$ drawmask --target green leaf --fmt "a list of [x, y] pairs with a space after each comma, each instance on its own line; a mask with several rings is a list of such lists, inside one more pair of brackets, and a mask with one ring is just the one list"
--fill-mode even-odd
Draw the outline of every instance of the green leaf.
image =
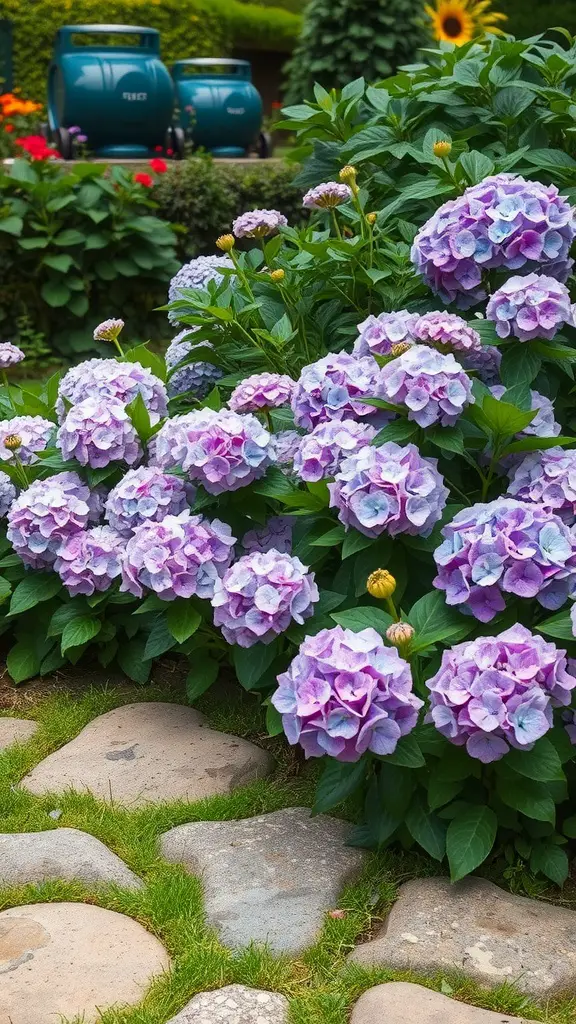
[[514, 748], [506, 755], [505, 762], [506, 766], [521, 775], [539, 782], [550, 782], [564, 779], [560, 758], [554, 746], [547, 737], [541, 737], [531, 750], [521, 750]]
[[63, 656], [69, 648], [77, 647], [89, 642], [92, 639], [97, 636], [101, 628], [101, 623], [99, 619], [94, 616], [82, 616], [71, 620], [65, 626], [62, 633], [61, 644], [61, 652]]
[[[474, 150], [469, 152], [464, 153], [460, 156], [459, 163], [465, 173], [468, 180], [471, 184], [476, 184], [480, 182], [487, 176], [492, 174], [494, 169], [494, 164], [492, 160], [483, 153]], [[462, 66], [465, 62], [461, 61], [456, 64], [454, 72], [456, 78], [457, 69]], [[476, 61], [468, 63], [481, 63]]]
[[168, 628], [171, 634], [178, 643], [183, 643], [196, 632], [202, 621], [202, 617], [190, 600], [182, 599], [178, 599], [169, 603], [166, 612], [166, 620]]
[[438, 771], [432, 771], [428, 784], [428, 803], [431, 810], [435, 810], [444, 806], [460, 793], [464, 785], [464, 780], [453, 780], [442, 778]]
[[69, 300], [72, 294], [69, 288], [63, 281], [53, 280], [49, 280], [42, 285], [41, 292], [42, 297], [47, 304], [55, 308], [65, 306]]
[[164, 360], [155, 353], [151, 351], [146, 344], [142, 344], [135, 347], [126, 352], [124, 357], [127, 362], [138, 362], [144, 367], [149, 369], [162, 381], [166, 381], [166, 368]]
[[344, 527], [339, 525], [333, 528], [315, 540], [310, 541], [311, 546], [326, 547], [335, 547], [342, 543], [345, 537]]
[[15, 181], [34, 185], [38, 184], [39, 179], [38, 174], [32, 165], [31, 162], [23, 158], [16, 158], [11, 166], [9, 170], [9, 176]]
[[6, 579], [0, 576], [0, 605], [10, 596], [12, 590], [12, 586], [10, 582]]
[[60, 578], [54, 573], [48, 574], [37, 574], [28, 576], [17, 585], [12, 596], [9, 613], [10, 616], [21, 614], [37, 605], [55, 596], [61, 588]]
[[382, 757], [383, 763], [414, 769], [422, 767], [425, 763], [425, 759], [418, 743], [413, 734], [408, 734], [400, 739], [393, 754]]
[[508, 388], [518, 385], [530, 385], [540, 371], [541, 359], [539, 355], [533, 351], [529, 344], [526, 344], [520, 355], [515, 345], [511, 345], [505, 348], [503, 352], [500, 373], [503, 384]]
[[521, 411], [513, 405], [497, 399], [490, 395], [484, 398], [481, 411], [493, 432], [500, 436], [514, 435], [524, 429], [534, 418], [536, 411]]
[[296, 489], [287, 476], [276, 467], [273, 467], [268, 470], [265, 478], [254, 485], [252, 489], [255, 493], [271, 497], [276, 497], [281, 498], [288, 495], [292, 496], [297, 493]]
[[60, 605], [53, 614], [47, 629], [47, 636], [50, 637], [61, 635], [66, 625], [75, 619], [81, 618], [87, 614], [86, 602], [81, 598], [77, 598], [65, 604]]
[[84, 244], [85, 240], [85, 235], [80, 231], [76, 229], [65, 229], [58, 234], [53, 240], [54, 244], [63, 247]]
[[436, 590], [424, 595], [414, 604], [409, 612], [408, 619], [416, 632], [411, 645], [411, 650], [414, 654], [442, 641], [454, 643], [466, 637], [474, 628], [475, 624], [473, 619], [464, 617], [459, 611], [446, 605], [443, 592]]
[[433, 858], [441, 862], [446, 852], [446, 841], [447, 825], [427, 808], [420, 797], [416, 797], [412, 802], [405, 816], [405, 823], [414, 840]]
[[358, 606], [358, 607], [338, 612], [332, 613], [331, 617], [335, 622], [343, 627], [358, 632], [366, 628], [373, 628], [384, 637], [387, 629], [392, 623], [393, 619], [389, 614], [378, 608], [367, 606]]
[[556, 814], [555, 804], [545, 784], [528, 779], [516, 774], [502, 774], [506, 766], [504, 761], [497, 777], [497, 791], [500, 798], [506, 805], [537, 821], [549, 822], [554, 826]]
[[324, 813], [341, 803], [355, 792], [364, 781], [366, 774], [366, 761], [362, 759], [355, 763], [341, 762], [334, 759], [327, 759], [326, 763], [317, 787], [315, 800], [312, 810], [313, 814]]
[[219, 671], [219, 664], [209, 656], [194, 652], [193, 659], [193, 663], [186, 680], [186, 692], [189, 703], [192, 704], [200, 696], [216, 681]]
[[135, 682], [142, 685], [148, 681], [153, 663], [151, 659], [146, 660], [144, 656], [145, 652], [146, 642], [141, 636], [128, 642], [120, 644], [117, 655], [117, 660], [119, 665], [122, 670], [128, 677]]
[[278, 641], [267, 645], [257, 644], [250, 648], [234, 647], [232, 653], [235, 671], [239, 681], [246, 690], [250, 690], [256, 687], [259, 681], [278, 655], [279, 648]]
[[176, 641], [169, 629], [164, 615], [160, 615], [156, 619], [153, 624], [145, 645], [144, 652], [144, 660], [150, 660], [160, 656], [175, 646]]
[[426, 432], [426, 438], [439, 448], [459, 454], [463, 455], [465, 451], [464, 437], [462, 431], [457, 425], [453, 427], [438, 427]]
[[354, 529], [346, 531], [342, 549], [342, 561], [354, 554], [373, 544], [373, 538], [368, 537]]
[[379, 767], [379, 786], [380, 802], [394, 818], [402, 820], [409, 805], [416, 784], [413, 772], [384, 760]]
[[20, 235], [23, 229], [24, 223], [21, 217], [14, 215], [10, 215], [0, 219], [0, 231], [16, 236]]
[[418, 429], [417, 424], [404, 419], [399, 418], [386, 425], [374, 438], [371, 443], [374, 446], [379, 446], [389, 441], [400, 443], [407, 441], [417, 433]]
[[474, 869], [484, 862], [493, 848], [497, 831], [497, 819], [493, 809], [483, 806], [471, 805], [459, 811], [449, 824], [446, 839], [446, 850], [450, 867], [451, 880], [456, 881], [471, 873]]
[[535, 629], [545, 635], [564, 640], [574, 641], [575, 639], [570, 613], [570, 611], [566, 609], [554, 615], [535, 626]]
[[281, 715], [272, 704], [268, 704], [266, 710], [266, 726], [268, 735], [272, 737], [282, 734], [283, 730], [282, 719]]
[[563, 446], [576, 443], [576, 437], [559, 435], [555, 437], [547, 437], [527, 436], [518, 441], [513, 442], [504, 447], [501, 451], [501, 456], [532, 451], [542, 451], [552, 447]]
[[43, 257], [42, 262], [45, 265], [62, 273], [67, 273], [74, 261], [72, 257], [68, 254], [50, 254]]
[[555, 844], [537, 843], [533, 847], [530, 859], [530, 869], [535, 873], [542, 873], [560, 887], [566, 882], [569, 872], [569, 861], [565, 850]]
[[39, 674], [41, 666], [42, 659], [40, 655], [29, 642], [20, 641], [13, 646], [8, 653], [6, 660], [6, 665], [9, 675], [16, 684], [27, 680]]
[[126, 410], [130, 418], [134, 428], [141, 441], [145, 444], [155, 431], [151, 424], [148, 410], [140, 392], [139, 392], [134, 400], [126, 406]]
[[562, 830], [563, 834], [570, 838], [576, 838], [576, 815], [569, 817], [565, 819], [562, 825]]

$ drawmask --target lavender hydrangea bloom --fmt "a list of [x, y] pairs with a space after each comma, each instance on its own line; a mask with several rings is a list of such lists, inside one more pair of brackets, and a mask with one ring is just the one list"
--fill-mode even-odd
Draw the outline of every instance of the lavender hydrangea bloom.
[[75, 533], [64, 540], [59, 549], [54, 568], [61, 578], [63, 584], [72, 596], [81, 595], [90, 596], [96, 592], [107, 591], [121, 572], [121, 559], [126, 540], [108, 526], [97, 526], [90, 529]]
[[432, 311], [417, 318], [412, 330], [415, 340], [435, 348], [442, 352], [462, 353], [466, 354], [482, 350], [482, 342], [479, 334], [460, 316], [442, 311]]
[[459, 352], [457, 356], [458, 360], [466, 371], [470, 374], [476, 374], [485, 385], [489, 387], [500, 384], [500, 370], [502, 355], [498, 348], [494, 346], [484, 346], [480, 349], [467, 352], [466, 354]]
[[347, 527], [354, 527], [367, 536], [376, 537], [385, 531], [392, 536], [403, 533], [427, 537], [440, 517], [449, 493], [437, 468], [437, 460], [421, 456], [417, 447], [412, 444], [401, 446], [393, 442], [388, 442], [379, 447], [366, 446], [356, 454], [344, 460], [334, 482], [328, 484], [330, 495], [330, 506], [337, 509], [340, 521]]
[[352, 190], [347, 184], [335, 182], [324, 182], [312, 188], [305, 193], [302, 204], [304, 208], [330, 209], [347, 202], [352, 198]]
[[[14, 461], [14, 454], [23, 465], [35, 464], [39, 461], [36, 453], [45, 450], [55, 429], [54, 423], [40, 416], [32, 416], [24, 415], [0, 422], [0, 460], [5, 462]], [[21, 439], [21, 444], [15, 452], [6, 448], [4, 442], [9, 436], [16, 436]]]
[[469, 755], [485, 763], [499, 760], [512, 748], [529, 751], [535, 742], [545, 734], [552, 725], [552, 707], [569, 705], [572, 690], [576, 685], [576, 677], [567, 672], [566, 652], [518, 624], [498, 635], [462, 643], [443, 653], [440, 669], [426, 684], [431, 691], [430, 710], [425, 721], [434, 723], [439, 731], [455, 745], [465, 745]]
[[169, 371], [168, 388], [168, 396], [173, 397], [189, 392], [199, 399], [203, 398], [208, 394], [223, 375], [224, 371], [219, 367], [205, 360], [194, 362], [188, 362], [179, 368], [179, 364], [183, 362], [197, 348], [214, 348], [210, 342], [193, 343], [192, 340], [182, 340], [189, 337], [191, 331], [197, 330], [197, 328], [189, 328], [180, 332], [172, 341], [165, 354], [166, 365]]
[[385, 365], [381, 370], [382, 396], [391, 403], [405, 406], [408, 410], [408, 419], [415, 421], [420, 427], [428, 427], [436, 423], [446, 426], [454, 425], [468, 404], [474, 403], [470, 379], [453, 355], [440, 353], [424, 345], [415, 345], [401, 355]]
[[240, 415], [225, 409], [218, 411], [202, 409], [169, 419], [154, 437], [154, 443], [151, 447], [151, 462], [165, 469], [179, 467], [188, 473], [191, 480], [200, 482], [210, 494], [218, 494], [243, 487], [262, 477], [273, 460], [274, 452], [270, 434], [253, 414]]
[[10, 342], [2, 342], [0, 345], [0, 371], [5, 370], [25, 359], [25, 353], [17, 346]]
[[216, 581], [229, 566], [235, 541], [229, 526], [217, 520], [210, 522], [201, 516], [192, 516], [188, 510], [176, 515], [168, 515], [160, 522], [147, 523], [137, 527], [126, 545], [122, 566], [122, 579], [121, 590], [142, 598], [145, 589], [156, 593], [162, 600], [171, 601], [179, 597], [188, 598], [195, 596], [202, 598], [212, 598]]
[[264, 372], [247, 377], [234, 388], [228, 403], [229, 408], [235, 412], [252, 412], [262, 409], [279, 407], [289, 403], [296, 383], [289, 376], [275, 373]]
[[486, 292], [482, 279], [482, 271], [502, 268], [512, 271], [525, 267], [527, 271], [543, 270], [557, 280], [566, 281], [572, 264], [568, 256], [576, 231], [572, 207], [559, 193], [555, 186], [527, 180], [515, 174], [499, 174], [487, 178], [479, 184], [466, 189], [463, 195], [442, 205], [416, 235], [411, 254], [415, 267], [429, 287], [447, 303], [455, 301], [464, 309], [486, 298]]
[[527, 454], [521, 462], [511, 469], [507, 495], [522, 501], [541, 505], [549, 511], [554, 512], [568, 525], [576, 523], [576, 451], [572, 450], [564, 451], [560, 446], [541, 451]]
[[4, 518], [8, 511], [17, 494], [16, 488], [7, 474], [0, 471], [0, 518]]
[[62, 472], [43, 480], [36, 480], [16, 498], [9, 510], [7, 536], [13, 547], [24, 563], [35, 569], [45, 569], [53, 565], [61, 545], [69, 536], [84, 529], [90, 517], [90, 491], [75, 472]]
[[[515, 436], [519, 439], [529, 436], [550, 437], [559, 436], [562, 427], [555, 421], [553, 404], [550, 399], [536, 391], [531, 390], [531, 410], [536, 412], [534, 419]], [[498, 385], [490, 388], [491, 394], [499, 400], [505, 397], [506, 387]]]
[[129, 405], [140, 393], [146, 407], [153, 425], [167, 415], [167, 392], [163, 382], [138, 362], [121, 362], [115, 359], [100, 359], [96, 358], [85, 361], [70, 369], [59, 383], [56, 409], [60, 423], [65, 418], [67, 411], [66, 401], [74, 405], [89, 397], [97, 397], [106, 401], [117, 400], [123, 405]]
[[390, 313], [384, 312], [377, 316], [371, 315], [357, 326], [359, 335], [354, 344], [352, 355], [361, 357], [371, 355], [389, 356], [394, 345], [407, 343], [414, 344], [413, 328], [419, 317], [405, 309]]
[[392, 755], [400, 738], [412, 731], [416, 724], [423, 702], [413, 694], [410, 667], [395, 648], [386, 647], [377, 632], [371, 628], [356, 632], [338, 626], [306, 637], [285, 673], [278, 676], [279, 685], [271, 700], [274, 707], [280, 712], [285, 733], [290, 744], [301, 744], [307, 758], [328, 755], [342, 761], [356, 761], [368, 750], [380, 755]]
[[508, 279], [491, 297], [487, 305], [486, 318], [495, 322], [496, 333], [502, 338], [507, 338], [512, 334], [522, 342], [537, 338], [552, 339], [565, 323], [572, 324], [572, 312], [569, 293], [565, 285], [557, 281], [552, 277], [533, 273], [526, 276], [514, 276]]
[[569, 596], [576, 595], [576, 538], [558, 516], [538, 505], [533, 505], [510, 498], [502, 498], [485, 504], [476, 504], [459, 512], [442, 530], [443, 542], [433, 553], [439, 571], [433, 585], [445, 592], [447, 605], [458, 605], [482, 622], [488, 622], [505, 608], [505, 593], [524, 598], [535, 598], [545, 608], [557, 610]]
[[105, 505], [106, 517], [112, 528], [119, 533], [129, 535], [137, 527], [144, 523], [162, 521], [167, 514], [176, 515], [185, 510], [194, 499], [194, 489], [192, 485], [171, 474], [165, 474], [158, 467], [150, 466], [130, 470], [110, 492]]
[[[209, 255], [211, 256], [200, 256], [183, 265], [170, 282], [168, 293], [168, 299], [169, 303], [185, 299], [184, 290], [204, 290], [212, 280], [218, 287], [223, 279], [222, 269], [234, 269], [234, 264], [228, 256]], [[178, 324], [178, 312], [171, 309], [168, 313], [168, 321], [173, 324]]]
[[229, 644], [247, 648], [257, 643], [268, 644], [287, 629], [292, 621], [301, 624], [314, 613], [314, 603], [320, 599], [313, 573], [297, 558], [272, 549], [265, 553], [255, 552], [243, 556], [227, 570], [221, 579], [216, 581], [212, 603], [214, 610], [214, 624], [220, 627], [224, 637]]
[[277, 210], [256, 209], [242, 214], [233, 221], [232, 230], [236, 238], [248, 237], [253, 238], [262, 238], [276, 233], [280, 227], [286, 227], [288, 223], [286, 217]]
[[57, 443], [65, 460], [74, 458], [83, 466], [88, 465], [94, 468], [102, 468], [115, 461], [124, 461], [130, 466], [142, 456], [142, 450], [135, 429], [124, 406], [118, 402], [108, 401], [95, 397], [89, 397], [71, 408], [57, 434]]
[[271, 442], [275, 464], [287, 475], [293, 474], [293, 467], [294, 459], [302, 441], [304, 436], [295, 430], [285, 430], [272, 435]]
[[381, 397], [383, 388], [380, 369], [374, 358], [369, 356], [358, 358], [344, 353], [327, 355], [314, 363], [304, 367], [294, 389], [291, 404], [296, 425], [308, 430], [322, 422], [370, 416], [377, 412], [376, 408], [362, 402], [362, 397]]
[[294, 521], [294, 516], [271, 516], [263, 527], [256, 527], [245, 534], [242, 539], [242, 547], [247, 554], [255, 552], [265, 553], [273, 549], [283, 554], [290, 554], [292, 549], [292, 536]]
[[370, 443], [376, 433], [376, 429], [369, 424], [359, 423], [353, 420], [335, 421], [321, 423], [302, 439], [294, 458], [294, 473], [301, 479], [308, 482], [316, 482], [335, 475], [344, 459], [349, 457]]

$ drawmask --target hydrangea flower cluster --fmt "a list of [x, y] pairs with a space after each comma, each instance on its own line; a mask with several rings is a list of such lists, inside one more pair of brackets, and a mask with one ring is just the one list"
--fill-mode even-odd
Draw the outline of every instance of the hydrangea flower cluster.
[[306, 192], [303, 198], [303, 207], [314, 209], [331, 209], [349, 201], [352, 197], [352, 191], [349, 185], [343, 183], [333, 182], [324, 182], [312, 188]]
[[129, 470], [118, 484], [110, 491], [105, 504], [106, 518], [112, 528], [119, 534], [130, 535], [134, 529], [144, 523], [161, 521], [167, 515], [177, 515], [184, 510], [193, 502], [195, 493], [193, 486], [175, 475], [163, 473], [158, 467], [150, 466]]
[[242, 214], [233, 221], [232, 230], [236, 238], [248, 237], [253, 238], [262, 238], [276, 233], [280, 227], [286, 227], [288, 223], [286, 217], [278, 211], [274, 210], [257, 209]]
[[483, 346], [479, 351], [475, 349], [466, 353], [458, 352], [456, 357], [466, 371], [477, 375], [480, 380], [489, 388], [499, 384], [500, 380], [500, 370], [502, 358], [500, 350], [494, 346]]
[[572, 208], [553, 185], [546, 185], [511, 174], [498, 174], [466, 189], [462, 196], [443, 204], [416, 235], [412, 250], [412, 261], [428, 286], [447, 303], [456, 302], [464, 309], [485, 298], [486, 292], [482, 280], [482, 270], [501, 269], [512, 271], [525, 267], [528, 271], [542, 269], [557, 280], [566, 281], [572, 262], [567, 256], [576, 233]]
[[249, 484], [264, 475], [274, 456], [270, 434], [253, 414], [240, 415], [225, 409], [218, 412], [207, 409], [202, 409], [168, 420], [156, 435], [152, 449], [152, 463], [166, 469], [178, 467], [187, 472], [191, 480], [200, 482], [210, 494], [236, 490]]
[[486, 318], [495, 322], [495, 330], [499, 337], [506, 338], [512, 334], [523, 342], [537, 338], [552, 339], [565, 323], [572, 323], [572, 313], [569, 292], [565, 285], [549, 276], [532, 273], [525, 276], [512, 276], [491, 296], [486, 309]]
[[292, 621], [300, 624], [313, 615], [315, 602], [320, 599], [314, 576], [298, 558], [272, 549], [265, 553], [255, 552], [244, 555], [228, 569], [221, 579], [216, 581], [212, 603], [214, 610], [214, 624], [220, 627], [226, 642], [247, 648], [257, 643], [268, 644], [287, 629]]
[[433, 553], [439, 571], [433, 585], [446, 592], [447, 605], [459, 605], [482, 622], [488, 622], [505, 608], [505, 593], [522, 598], [536, 598], [544, 608], [557, 609], [576, 592], [576, 538], [558, 516], [539, 505], [528, 504], [512, 498], [502, 498], [485, 504], [476, 504], [459, 512], [442, 530], [444, 541]]
[[168, 515], [160, 522], [147, 523], [136, 528], [126, 545], [122, 565], [122, 579], [121, 590], [142, 598], [145, 589], [157, 594], [162, 600], [171, 601], [179, 597], [188, 598], [195, 596], [202, 598], [212, 598], [216, 581], [225, 572], [231, 561], [235, 540], [228, 525], [218, 520], [209, 521], [200, 516], [192, 516], [188, 510], [176, 515]]
[[4, 371], [22, 361], [25, 357], [25, 353], [17, 346], [10, 342], [2, 342], [0, 345], [0, 371]]
[[307, 757], [330, 755], [341, 761], [355, 762], [368, 750], [380, 755], [392, 755], [400, 738], [415, 727], [422, 702], [412, 691], [412, 679], [409, 665], [394, 648], [386, 647], [377, 632], [371, 628], [356, 632], [338, 626], [307, 637], [285, 673], [278, 676], [279, 685], [270, 702], [282, 715], [283, 728], [290, 744], [301, 744]]
[[321, 423], [313, 429], [311, 433], [303, 437], [294, 458], [294, 473], [302, 480], [309, 482], [316, 482], [335, 475], [344, 459], [349, 457], [371, 442], [377, 430], [369, 424], [357, 422], [353, 420], [335, 420], [325, 423]]
[[377, 412], [376, 408], [362, 402], [362, 397], [382, 397], [383, 388], [380, 368], [373, 357], [359, 357], [342, 353], [327, 355], [314, 363], [304, 367], [294, 389], [291, 404], [296, 425], [308, 430], [322, 422], [370, 416]]
[[[39, 461], [36, 453], [45, 450], [48, 446], [52, 434], [55, 430], [55, 424], [41, 416], [34, 416], [24, 415], [0, 422], [0, 460], [6, 462], [13, 461], [15, 455], [22, 464], [26, 465], [33, 464]], [[12, 436], [18, 437], [21, 443], [15, 452], [5, 447], [5, 440]]]
[[[184, 299], [183, 290], [205, 290], [208, 284], [213, 280], [217, 287], [222, 281], [224, 276], [221, 272], [222, 269], [234, 269], [234, 264], [228, 256], [209, 255], [211, 256], [200, 256], [183, 265], [170, 282], [168, 293], [168, 299], [169, 303]], [[178, 313], [172, 310], [168, 312], [168, 320], [173, 324], [178, 324]]]
[[418, 320], [418, 316], [404, 309], [396, 312], [382, 313], [377, 316], [370, 315], [361, 323], [357, 327], [359, 334], [354, 344], [352, 355], [361, 357], [371, 355], [389, 356], [395, 346], [401, 344], [414, 344], [413, 328]]
[[35, 569], [45, 569], [53, 565], [61, 545], [69, 536], [84, 529], [90, 517], [90, 491], [75, 472], [62, 472], [43, 480], [36, 480], [16, 498], [9, 510], [7, 536], [15, 551], [25, 564]]
[[59, 383], [56, 409], [60, 423], [65, 418], [67, 411], [66, 401], [74, 405], [89, 397], [96, 397], [106, 401], [115, 399], [123, 405], [128, 405], [140, 394], [148, 411], [151, 423], [155, 424], [167, 414], [167, 393], [164, 383], [138, 362], [121, 362], [115, 359], [101, 359], [95, 358], [83, 362], [72, 368], [67, 372]]
[[16, 488], [7, 474], [0, 471], [0, 518], [4, 518], [8, 511], [17, 494]]
[[202, 399], [208, 394], [223, 375], [223, 370], [218, 366], [205, 360], [190, 362], [179, 368], [179, 364], [186, 359], [195, 348], [214, 348], [210, 342], [193, 343], [192, 340], [182, 340], [189, 337], [190, 332], [199, 329], [192, 327], [182, 331], [173, 339], [165, 353], [166, 368], [170, 371], [168, 382], [168, 394], [171, 398], [190, 391], [195, 398]]
[[480, 336], [462, 317], [443, 311], [432, 311], [417, 318], [412, 330], [414, 337], [417, 341], [435, 348], [442, 352], [465, 353], [477, 352], [482, 350], [482, 344]]
[[443, 354], [424, 345], [414, 345], [400, 356], [385, 365], [381, 370], [382, 396], [391, 403], [405, 406], [408, 410], [408, 419], [415, 421], [420, 427], [429, 427], [436, 423], [446, 426], [454, 425], [468, 404], [474, 403], [470, 379], [452, 354]]
[[245, 533], [242, 539], [242, 547], [246, 553], [260, 552], [265, 553], [273, 549], [283, 554], [290, 554], [292, 549], [292, 536], [294, 521], [294, 516], [271, 516], [264, 526], [255, 528]]
[[72, 534], [64, 540], [59, 549], [54, 568], [61, 578], [64, 585], [72, 596], [81, 595], [90, 596], [96, 592], [106, 591], [121, 574], [121, 560], [125, 543], [124, 539], [108, 526], [97, 526], [90, 529]]
[[294, 459], [302, 441], [304, 435], [295, 430], [285, 430], [272, 435], [271, 442], [275, 464], [286, 474], [290, 475], [293, 470], [293, 465]]
[[[561, 428], [554, 418], [554, 406], [550, 399], [535, 390], [531, 390], [531, 410], [536, 412], [534, 419], [515, 436], [519, 439], [530, 436], [547, 437], [554, 437], [560, 434]], [[490, 388], [491, 394], [498, 399], [505, 399], [506, 388], [500, 384]]]
[[289, 376], [275, 373], [264, 372], [247, 377], [234, 388], [228, 403], [230, 409], [237, 413], [252, 412], [262, 409], [279, 407], [289, 403], [296, 383]]
[[124, 461], [130, 466], [142, 456], [142, 450], [135, 429], [124, 406], [116, 401], [109, 401], [96, 397], [89, 397], [71, 408], [57, 434], [57, 443], [65, 460], [74, 458], [83, 466], [88, 465], [94, 468], [102, 468], [115, 461]]
[[338, 510], [338, 518], [347, 527], [353, 527], [369, 537], [376, 537], [385, 531], [392, 536], [403, 533], [414, 535], [427, 536], [440, 518], [449, 493], [437, 468], [437, 460], [421, 456], [417, 447], [412, 444], [401, 446], [392, 441], [378, 447], [366, 446], [354, 455], [344, 460], [333, 483], [329, 483], [330, 505]]
[[568, 526], [576, 523], [576, 451], [555, 447], [549, 449], [529, 454], [509, 472], [508, 495], [522, 501], [541, 505], [549, 511], [556, 513]]
[[552, 707], [569, 705], [576, 678], [567, 669], [566, 653], [518, 624], [498, 635], [462, 643], [443, 653], [440, 670], [426, 682], [431, 692], [430, 710], [427, 717], [446, 738], [456, 745], [465, 745], [469, 755], [485, 763], [499, 760], [512, 748], [527, 750], [552, 727]]

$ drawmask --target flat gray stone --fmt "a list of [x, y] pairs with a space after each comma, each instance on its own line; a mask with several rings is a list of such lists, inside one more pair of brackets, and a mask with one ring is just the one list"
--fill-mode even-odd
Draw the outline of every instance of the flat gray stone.
[[518, 1018], [468, 1005], [416, 984], [400, 982], [392, 982], [376, 986], [364, 993], [354, 1008], [350, 1024], [414, 1024], [536, 1024], [536, 1022]]
[[93, 885], [104, 885], [114, 883], [125, 888], [134, 889], [142, 887], [142, 882], [119, 857], [93, 836], [74, 828], [60, 828], [47, 831], [28, 833], [0, 834], [0, 885], [17, 885], [29, 883], [39, 883], [50, 880], [78, 880]]
[[141, 1001], [153, 977], [169, 969], [170, 963], [166, 950], [158, 940], [130, 917], [91, 905], [64, 902], [29, 905], [10, 909], [0, 913], [0, 1024], [60, 1024], [61, 1019], [72, 1020], [79, 1016], [85, 1024], [93, 1024], [101, 1019], [100, 1012], [113, 1006], [134, 1005]]
[[253, 989], [240, 985], [231, 985], [214, 991], [197, 994], [182, 1010], [166, 1024], [288, 1024], [288, 1002], [285, 997], [279, 994]]
[[324, 914], [336, 904], [342, 886], [360, 870], [366, 855], [364, 851], [344, 846], [351, 829], [346, 822], [322, 815], [312, 818], [307, 808], [291, 808], [248, 819], [229, 821], [204, 821], [178, 826], [161, 837], [161, 853], [167, 860], [185, 865], [192, 873], [201, 875], [204, 885], [207, 921], [219, 930], [222, 942], [233, 947], [245, 946], [251, 942], [268, 943], [275, 952], [295, 953], [315, 941], [323, 924]]
[[38, 728], [38, 724], [33, 721], [2, 716], [0, 719], [0, 752], [15, 743], [25, 743], [35, 734]]
[[101, 799], [133, 807], [164, 801], [181, 800], [194, 801], [229, 791], [269, 773], [273, 763], [270, 755], [247, 740], [210, 729], [200, 713], [188, 707], [165, 703], [148, 702], [126, 705], [96, 718], [73, 740], [40, 762], [22, 781], [24, 788], [38, 796], [70, 789], [88, 792]]
[[388, 968], [426, 972], [456, 969], [484, 984], [495, 986], [508, 981], [527, 993], [541, 997], [576, 991], [576, 912], [508, 893], [485, 879], [471, 877], [453, 885], [445, 878], [416, 879], [401, 886], [397, 901], [376, 938], [357, 947], [349, 958], [360, 965], [384, 965]]

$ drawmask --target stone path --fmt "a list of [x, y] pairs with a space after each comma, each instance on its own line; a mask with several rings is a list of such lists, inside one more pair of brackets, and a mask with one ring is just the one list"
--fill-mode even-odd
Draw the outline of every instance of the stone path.
[[272, 759], [265, 751], [246, 740], [210, 729], [199, 712], [180, 705], [151, 702], [123, 706], [96, 718], [73, 740], [43, 760], [23, 779], [22, 784], [29, 792], [40, 795], [72, 788], [79, 791], [86, 791], [103, 800], [115, 802], [132, 808], [155, 802], [181, 799], [191, 801], [228, 792], [268, 773], [272, 767]]
[[240, 985], [231, 985], [224, 988], [209, 992], [201, 993], [193, 998], [168, 1024], [288, 1024], [288, 1001], [283, 995], [253, 989]]
[[509, 1016], [467, 1005], [451, 999], [446, 996], [415, 984], [393, 982], [376, 986], [364, 993], [354, 1008], [350, 1024], [536, 1024], [536, 1022]]
[[573, 911], [508, 893], [485, 879], [471, 877], [455, 885], [443, 878], [416, 879], [401, 887], [398, 899], [381, 930], [374, 940], [359, 946], [350, 954], [350, 959], [359, 964], [429, 972], [446, 969], [457, 969], [485, 984], [498, 985], [505, 981], [515, 983], [522, 991], [538, 996], [548, 996], [574, 990], [576, 986], [576, 918]]
[[125, 863], [96, 838], [80, 830], [69, 828], [58, 828], [47, 832], [0, 834], [0, 886], [38, 883], [50, 880], [79, 880], [96, 887], [111, 883], [130, 889], [142, 888], [142, 881], [127, 867]]
[[201, 875], [204, 885], [207, 921], [219, 930], [222, 943], [234, 947], [246, 945], [251, 942], [268, 943], [275, 952], [295, 953], [314, 942], [322, 926], [325, 912], [336, 905], [342, 886], [360, 871], [366, 852], [344, 845], [351, 828], [346, 822], [322, 815], [312, 818], [308, 809], [292, 808], [239, 821], [206, 821], [180, 825], [161, 837], [161, 854], [169, 861], [183, 864], [193, 873]]
[[36, 733], [38, 726], [36, 722], [30, 720], [5, 717], [0, 717], [0, 752], [17, 742], [22, 743], [27, 741]]
[[139, 1003], [153, 977], [168, 969], [171, 963], [162, 944], [133, 919], [98, 907], [77, 903], [30, 904], [0, 912], [0, 1024], [56, 1024], [62, 1017], [70, 1019], [82, 1014], [84, 1024], [92, 1024], [100, 1018], [99, 1011], [116, 1005]]

